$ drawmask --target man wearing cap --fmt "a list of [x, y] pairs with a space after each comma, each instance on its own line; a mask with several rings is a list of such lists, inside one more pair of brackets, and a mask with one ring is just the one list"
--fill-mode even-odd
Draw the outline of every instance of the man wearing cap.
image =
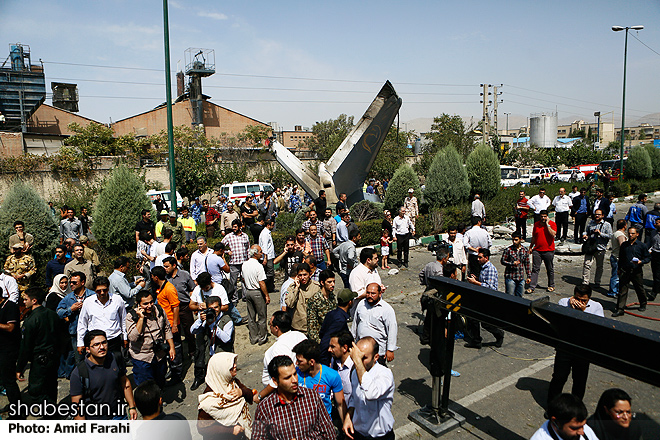
[[357, 294], [350, 289], [345, 288], [337, 294], [337, 308], [326, 314], [323, 320], [319, 334], [320, 340], [321, 358], [321, 362], [326, 365], [330, 365], [331, 357], [329, 347], [331, 339], [341, 332], [350, 332], [348, 325], [348, 321], [350, 317], [350, 312]]
[[294, 213], [295, 214], [302, 206], [302, 202], [300, 197], [298, 193], [297, 192], [297, 186], [294, 186], [292, 190], [292, 194], [289, 198], [289, 211]]
[[80, 244], [82, 244], [84, 248], [83, 258], [91, 262], [94, 267], [96, 273], [99, 271], [100, 265], [100, 260], [98, 256], [97, 252], [88, 245], [89, 241], [88, 237], [85, 235], [80, 236]]
[[175, 249], [177, 249], [183, 244], [183, 242], [185, 235], [183, 224], [177, 218], [177, 214], [173, 211], [169, 211], [169, 221], [163, 225], [163, 230], [167, 229], [172, 230], [172, 237], [170, 242], [175, 244]]
[[168, 212], [167, 210], [161, 210], [160, 213], [160, 219], [156, 224], [155, 229], [155, 233], [156, 233], [155, 237], [158, 241], [162, 240], [162, 230], [165, 224], [170, 222], [169, 221]]
[[217, 211], [221, 214], [226, 211], [227, 207], [227, 199], [225, 195], [224, 194], [220, 194], [216, 202], [215, 207]]
[[23, 252], [23, 244], [17, 243], [12, 246], [13, 254], [8, 257], [4, 265], [4, 271], [14, 277], [18, 285], [18, 288], [21, 294], [29, 287], [31, 277], [36, 273], [36, 267], [34, 258], [30, 255]]
[[406, 213], [410, 219], [412, 223], [414, 230], [415, 226], [416, 218], [418, 217], [419, 211], [417, 198], [413, 194], [415, 189], [411, 188], [408, 191], [408, 197], [405, 198], [404, 202], [404, 206]]

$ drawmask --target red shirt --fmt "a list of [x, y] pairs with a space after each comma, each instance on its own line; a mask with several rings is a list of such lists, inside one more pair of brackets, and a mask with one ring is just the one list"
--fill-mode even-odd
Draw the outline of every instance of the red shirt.
[[521, 219], [527, 219], [529, 210], [521, 210], [517, 208], [520, 206], [529, 207], [528, 203], [528, 199], [525, 197], [522, 199], [518, 199], [516, 203], [516, 212], [515, 217]]
[[[550, 234], [544, 222], [540, 221], [534, 223], [532, 238], [535, 244], [534, 250], [541, 252], [550, 251], [554, 251], [555, 249], [554, 237]], [[555, 221], [548, 221], [548, 223], [552, 229], [556, 232], [557, 228]]]
[[212, 206], [209, 206], [206, 211], [205, 217], [205, 221], [206, 225], [210, 225], [212, 223], [221, 216], [220, 215]]

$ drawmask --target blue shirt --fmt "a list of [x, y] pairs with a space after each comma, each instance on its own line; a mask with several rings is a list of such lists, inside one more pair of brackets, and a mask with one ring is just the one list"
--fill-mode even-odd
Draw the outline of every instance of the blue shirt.
[[214, 253], [209, 253], [205, 259], [206, 271], [211, 275], [213, 283], [220, 284], [225, 276], [224, 273], [225, 273], [222, 269], [225, 265], [224, 259]]
[[581, 198], [580, 207], [577, 211], [577, 213], [587, 213], [588, 209], [587, 201], [586, 197]]
[[329, 342], [332, 336], [344, 330], [349, 332], [348, 324], [349, 314], [342, 309], [338, 307], [326, 315], [322, 323], [319, 333], [320, 339], [321, 361], [327, 365], [330, 363], [330, 353], [328, 352]]
[[332, 409], [331, 400], [331, 393], [343, 392], [343, 385], [340, 374], [328, 366], [321, 365], [319, 373], [313, 377], [304, 375], [297, 366], [296, 368], [299, 386], [300, 386], [317, 391], [329, 414], [331, 414]]
[[[81, 309], [74, 312], [71, 311], [71, 307], [77, 300], [74, 292], [69, 292], [60, 302], [57, 307], [56, 311], [60, 319], [69, 318], [69, 334], [73, 336], [77, 335], [77, 325], [79, 316]], [[95, 292], [89, 289], [85, 289], [85, 292], [83, 300], [90, 296], [95, 295]]]
[[494, 265], [489, 261], [483, 265], [480, 273], [479, 280], [482, 283], [483, 287], [489, 288], [494, 290], [498, 290], [498, 272]]

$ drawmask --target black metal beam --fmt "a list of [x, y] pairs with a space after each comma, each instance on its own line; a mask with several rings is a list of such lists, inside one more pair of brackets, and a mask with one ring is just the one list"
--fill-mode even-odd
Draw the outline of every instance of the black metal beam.
[[449, 311], [500, 327], [504, 330], [584, 358], [597, 365], [656, 386], [660, 386], [660, 332], [654, 331], [629, 324], [564, 307], [549, 302], [547, 297], [534, 301], [509, 295], [501, 292], [443, 277], [435, 277], [430, 279], [432, 286], [438, 290], [438, 299]]

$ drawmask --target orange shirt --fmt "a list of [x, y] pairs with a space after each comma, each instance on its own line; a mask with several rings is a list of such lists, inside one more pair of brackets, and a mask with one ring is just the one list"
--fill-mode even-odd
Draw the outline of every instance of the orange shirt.
[[173, 307], [179, 307], [180, 302], [178, 298], [178, 294], [176, 289], [172, 283], [166, 282], [157, 292], [157, 299], [158, 303], [163, 309], [167, 315], [169, 323], [173, 327], [178, 326], [179, 322], [178, 321], [175, 325], [174, 320]]

